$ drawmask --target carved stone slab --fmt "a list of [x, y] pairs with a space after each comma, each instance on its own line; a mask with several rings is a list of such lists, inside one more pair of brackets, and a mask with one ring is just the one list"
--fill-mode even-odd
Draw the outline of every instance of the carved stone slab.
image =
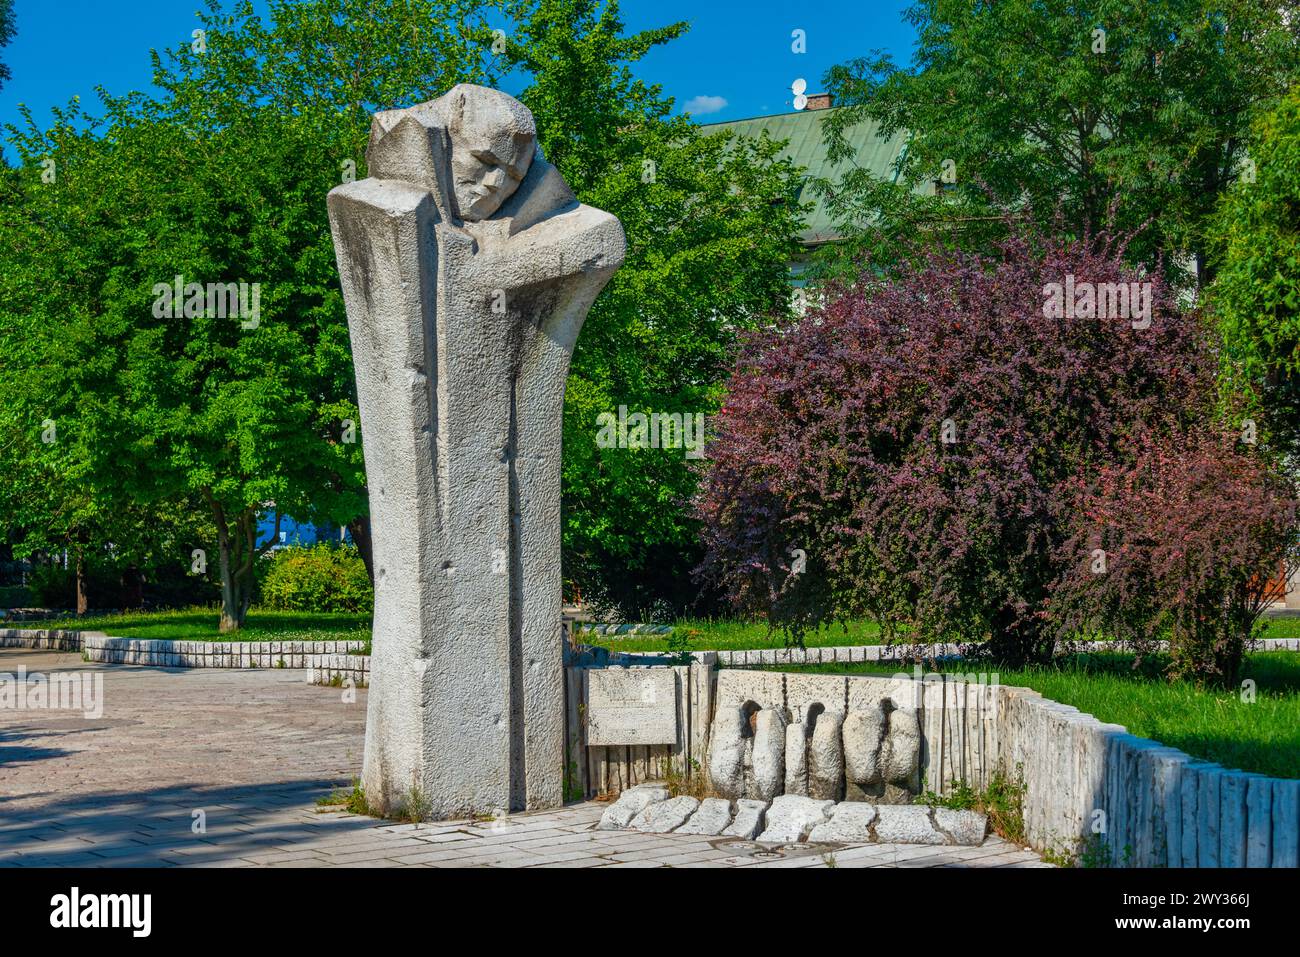
[[587, 717], [587, 742], [589, 746], [673, 744], [678, 740], [675, 673], [669, 669], [602, 669], [588, 671], [589, 683]]

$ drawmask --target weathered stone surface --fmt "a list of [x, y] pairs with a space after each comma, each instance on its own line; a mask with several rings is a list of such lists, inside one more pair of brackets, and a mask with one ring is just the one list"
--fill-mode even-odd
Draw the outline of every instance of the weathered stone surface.
[[1300, 865], [1300, 780], [1274, 780], [1271, 816], [1272, 823], [1271, 842], [1271, 866], [1277, 868], [1285, 867], [1294, 868]]
[[750, 840], [755, 840], [764, 828], [767, 806], [766, 802], [747, 799], [740, 799], [735, 802], [735, 813], [732, 822], [721, 832], [723, 836], [735, 837]]
[[850, 711], [842, 725], [842, 738], [844, 754], [846, 783], [846, 798], [851, 801], [858, 801], [870, 796], [878, 796], [882, 793], [883, 771], [880, 758], [885, 729], [885, 715], [877, 705], [863, 710]]
[[758, 712], [751, 756], [754, 788], [754, 793], [746, 793], [747, 797], [768, 802], [781, 793], [784, 783], [784, 759], [787, 725], [783, 711], [776, 709], [765, 709]]
[[878, 816], [876, 807], [870, 803], [845, 801], [838, 804], [833, 808], [829, 820], [814, 827], [808, 835], [809, 840], [816, 842], [865, 843], [875, 841], [875, 836], [872, 826]]
[[764, 709], [784, 707], [784, 676], [777, 672], [749, 671], [738, 669], [725, 669], [717, 674], [716, 693], [717, 707], [741, 707], [749, 701]]
[[792, 673], [785, 676], [785, 704], [793, 721], [809, 722], [810, 712], [820, 706], [819, 710], [832, 711], [843, 713], [847, 678], [843, 676]]
[[921, 706], [921, 683], [905, 676], [894, 677], [854, 676], [847, 678], [847, 711], [868, 711], [880, 708], [883, 701], [889, 700], [895, 707], [917, 709]]
[[1198, 788], [1197, 845], [1198, 857], [1197, 866], [1203, 868], [1220, 866], [1219, 850], [1220, 828], [1220, 782], [1227, 772], [1220, 765], [1199, 765], [1196, 771]]
[[878, 817], [875, 823], [875, 829], [878, 841], [886, 843], [921, 844], [943, 844], [948, 843], [945, 837], [935, 826], [931, 818], [930, 809], [922, 805], [881, 805], [877, 808]]
[[368, 799], [382, 811], [397, 806], [414, 785], [427, 797], [434, 817], [557, 806], [562, 802], [564, 717], [561, 651], [560, 512], [561, 416], [569, 359], [590, 304], [624, 259], [626, 239], [615, 216], [577, 203], [537, 150], [532, 117], [518, 101], [488, 88], [460, 85], [436, 101], [375, 116], [368, 156], [373, 177], [334, 188], [327, 201], [351, 338], [369, 489], [376, 583], [368, 719], [362, 777]]
[[641, 831], [656, 833], [666, 833], [674, 830], [686, 822], [698, 808], [700, 804], [699, 800], [693, 797], [683, 795], [660, 802], [650, 804], [631, 821], [631, 828]]
[[[1143, 812], [1151, 820], [1150, 863], [1146, 866], [1159, 867], [1177, 867], [1181, 865], [1181, 817], [1182, 813], [1181, 790], [1181, 777], [1183, 769], [1190, 760], [1189, 756], [1174, 748], [1163, 747], [1151, 750], [1144, 758], [1150, 769], [1148, 775], [1144, 770], [1144, 782], [1149, 779], [1148, 794], [1143, 804]], [[1069, 793], [1071, 781], [1066, 780], [1064, 789]], [[1091, 721], [1091, 716], [1082, 716]]]
[[698, 808], [684, 824], [677, 828], [676, 833], [715, 836], [722, 834], [732, 821], [731, 802], [721, 798], [706, 798], [700, 804]]
[[1252, 774], [1247, 787], [1247, 842], [1246, 867], [1269, 867], [1271, 863], [1270, 850], [1271, 840], [1272, 780], [1264, 775]]
[[[1128, 811], [1128, 826], [1129, 844], [1133, 849], [1133, 866], [1143, 867], [1166, 866], [1167, 856], [1164, 815], [1166, 810], [1161, 798], [1166, 786], [1166, 775], [1171, 757], [1186, 758], [1182, 753], [1149, 740], [1125, 735], [1124, 740], [1127, 752], [1125, 770], [1131, 801]], [[1050, 794], [1052, 800], [1049, 810], [1055, 811], [1059, 791], [1067, 789], [1058, 761]]]
[[835, 802], [793, 795], [783, 795], [776, 798], [766, 810], [766, 827], [757, 839], [764, 842], [786, 843], [804, 840], [811, 830], [828, 819]]
[[787, 726], [785, 748], [785, 770], [784, 793], [799, 796], [806, 796], [808, 792], [807, 763], [807, 728], [803, 722], [796, 722]]
[[860, 802], [843, 802], [834, 806], [829, 821], [812, 829], [808, 840], [849, 843], [875, 842], [888, 843], [976, 846], [984, 842], [988, 822], [984, 815], [971, 811], [961, 811], [917, 805], [876, 805]]
[[728, 706], [719, 704], [712, 726], [710, 745], [709, 776], [713, 789], [722, 797], [734, 800], [744, 797], [744, 779], [746, 739], [744, 732], [746, 717], [739, 705]]
[[1244, 867], [1246, 862], [1247, 828], [1246, 794], [1249, 775], [1241, 772], [1231, 771], [1224, 774], [1221, 779], [1220, 798], [1219, 867]]
[[1180, 866], [1187, 868], [1198, 867], [1198, 793], [1199, 789], [1198, 771], [1206, 762], [1192, 761], [1186, 765], [1180, 778], [1180, 813], [1181, 827]]
[[757, 793], [758, 787], [753, 774], [753, 756], [754, 736], [753, 732], [757, 719], [757, 711], [749, 714], [748, 718], [744, 725], [749, 731], [743, 739], [743, 770], [741, 796], [749, 796]]
[[643, 785], [626, 791], [602, 816], [597, 830], [629, 828], [650, 833], [672, 833], [735, 837], [780, 843], [808, 840], [823, 842], [858, 843], [872, 842], [974, 846], [983, 843], [987, 825], [984, 814], [912, 805], [875, 805], [863, 802], [831, 802], [796, 796], [780, 796], [770, 804], [741, 798], [734, 807], [726, 799], [710, 798], [702, 802], [686, 796], [668, 799], [666, 789], [655, 785]]
[[882, 772], [886, 782], [919, 794], [919, 770], [922, 742], [921, 732], [917, 712], [911, 709], [897, 708], [887, 715], [888, 731], [881, 753]]
[[670, 668], [608, 668], [588, 670], [587, 742], [589, 746], [675, 744], [677, 740], [677, 721], [676, 676]]
[[628, 827], [634, 818], [652, 804], [669, 800], [669, 792], [665, 787], [649, 785], [640, 785], [624, 791], [615, 802], [605, 809], [597, 826], [598, 830], [614, 830]]
[[934, 808], [932, 819], [936, 827], [947, 838], [946, 843], [971, 846], [982, 844], [987, 834], [987, 819], [985, 815], [969, 810], [957, 810], [945, 808]]
[[808, 794], [814, 799], [836, 801], [842, 796], [844, 785], [844, 759], [840, 733], [843, 720], [842, 712], [825, 711], [817, 716], [808, 751]]

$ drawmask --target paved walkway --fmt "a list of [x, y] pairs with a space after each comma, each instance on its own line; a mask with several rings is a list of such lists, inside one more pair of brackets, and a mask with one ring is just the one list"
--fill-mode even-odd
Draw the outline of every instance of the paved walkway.
[[80, 712], [0, 709], [0, 866], [519, 866], [548, 867], [747, 866], [763, 867], [888, 866], [1045, 866], [1035, 854], [992, 836], [979, 848], [890, 845], [765, 845], [732, 839], [593, 830], [604, 806], [594, 802], [495, 820], [399, 826], [316, 806], [317, 799], [347, 785], [360, 768], [365, 716], [365, 690], [351, 692], [307, 685], [300, 670], [161, 669], [84, 663], [77, 654], [0, 649], [0, 672], [14, 674], [21, 664], [30, 672], [103, 675], [104, 715], [86, 719]]

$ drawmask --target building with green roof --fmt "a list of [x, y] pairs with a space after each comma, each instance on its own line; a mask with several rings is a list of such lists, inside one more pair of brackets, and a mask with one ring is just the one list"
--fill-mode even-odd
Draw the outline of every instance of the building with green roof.
[[[835, 112], [827, 94], [808, 97], [808, 107], [803, 111], [701, 125], [702, 132], [709, 133], [731, 130], [757, 139], [765, 130], [772, 139], [788, 141], [780, 155], [805, 169], [806, 178], [823, 177], [833, 181], [837, 178], [835, 166], [828, 159], [822, 128], [823, 121]], [[847, 132], [855, 147], [854, 163], [869, 170], [882, 180], [897, 181], [896, 162], [906, 147], [906, 132], [900, 131], [888, 137], [881, 135], [876, 121], [866, 121], [856, 125]], [[800, 200], [812, 199], [815, 204], [808, 215], [807, 227], [799, 237], [807, 251], [841, 238], [822, 200], [805, 193], [801, 186]]]

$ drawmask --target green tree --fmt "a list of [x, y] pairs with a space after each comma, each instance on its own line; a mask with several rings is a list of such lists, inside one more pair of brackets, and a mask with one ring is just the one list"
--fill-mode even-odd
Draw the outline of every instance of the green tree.
[[[9, 44], [16, 30], [13, 8], [13, 0], [0, 0], [0, 49]], [[11, 78], [11, 72], [6, 64], [0, 61], [0, 88], [3, 88], [4, 82]]]
[[[701, 136], [658, 90], [633, 80], [627, 65], [682, 30], [681, 25], [624, 38], [614, 4], [561, 0], [514, 6], [518, 28], [506, 59], [491, 61], [490, 5], [464, 0], [273, 0], [262, 18], [244, 1], [228, 13], [212, 2], [193, 41], [154, 61], [158, 96], [102, 97], [104, 117], [71, 116], [46, 131], [31, 121], [8, 137], [21, 165], [5, 174], [24, 191], [7, 257], [22, 267], [0, 276], [6, 311], [43, 330], [34, 340], [15, 335], [13, 347], [43, 369], [31, 414], [49, 405], [84, 431], [88, 496], [105, 503], [114, 482], [136, 503], [202, 500], [214, 529], [224, 628], [238, 628], [251, 596], [258, 553], [256, 518], [265, 509], [359, 526], [366, 508], [357, 422], [352, 366], [323, 198], [343, 176], [365, 176], [363, 153], [372, 112], [434, 98], [458, 81], [494, 83], [497, 66], [523, 65], [545, 149], [585, 201], [617, 213], [631, 242], [627, 264], [595, 308], [578, 347], [566, 407], [566, 547], [578, 582], [686, 581], [696, 536], [682, 509], [696, 482], [682, 450], [598, 449], [596, 416], [624, 404], [641, 411], [709, 412], [715, 407], [728, 352], [739, 332], [785, 304], [786, 270], [799, 220], [792, 167], [776, 161], [777, 144]], [[175, 276], [185, 283], [257, 283], [261, 293], [258, 320], [164, 308]], [[41, 180], [48, 159], [61, 171], [54, 183]]]
[[1207, 300], [1223, 340], [1224, 382], [1228, 390], [1245, 394], [1250, 425], [1243, 423], [1243, 437], [1260, 442], [1266, 437], [1293, 455], [1300, 450], [1300, 189], [1300, 87], [1295, 87], [1275, 108], [1257, 119], [1249, 145], [1249, 158], [1238, 183], [1223, 196], [1211, 230], [1211, 253], [1217, 273]]
[[[1206, 223], [1217, 197], [1239, 174], [1250, 116], [1282, 94], [1300, 66], [1300, 5], [1293, 0], [1038, 0], [918, 0], [905, 15], [919, 33], [913, 67], [902, 70], [887, 55], [877, 54], [834, 66], [824, 80], [841, 108], [830, 115], [824, 125], [831, 158], [842, 164], [843, 173], [816, 185], [850, 241], [828, 250], [824, 271], [843, 274], [866, 252], [887, 261], [902, 254], [908, 239], [921, 231], [936, 241], [981, 248], [1003, 230], [1003, 212], [1010, 210], [1066, 237], [1095, 236], [1107, 225], [1127, 234], [1147, 224], [1129, 253], [1152, 265], [1162, 256], [1204, 258]], [[905, 130], [909, 136], [896, 183], [882, 183], [851, 164], [850, 128], [870, 120], [886, 135]]]
[[90, 580], [110, 574], [122, 581], [109, 604], [139, 604], [144, 584], [170, 566], [178, 574], [189, 567], [190, 550], [205, 539], [192, 503], [138, 502], [117, 469], [101, 469], [104, 454], [97, 403], [88, 399], [86, 385], [103, 371], [94, 356], [87, 356], [70, 334], [84, 327], [88, 275], [105, 265], [106, 233], [97, 228], [91, 202], [79, 192], [112, 162], [106, 142], [63, 123], [50, 132], [65, 163], [61, 184], [55, 167], [42, 168], [40, 177], [6, 167], [0, 169], [0, 337], [0, 477], [0, 512], [16, 558], [34, 559], [69, 552], [77, 613], [84, 613], [91, 602]]
[[[48, 348], [35, 360], [50, 368], [45, 400], [73, 405], [94, 436], [85, 445], [100, 492], [111, 476], [138, 502], [202, 500], [214, 527], [224, 631], [239, 628], [251, 600], [256, 560], [272, 543], [258, 541], [257, 516], [265, 510], [343, 522], [365, 513], [365, 490], [355, 402], [355, 384], [324, 199], [343, 177], [365, 175], [363, 152], [372, 111], [430, 98], [456, 82], [491, 79], [479, 65], [486, 53], [480, 7], [460, 0], [273, 0], [264, 19], [245, 1], [227, 13], [214, 1], [200, 18], [201, 34], [165, 57], [154, 54], [157, 97], [101, 95], [106, 115], [95, 127], [98, 155], [79, 164], [64, 130], [10, 130], [22, 167], [11, 175], [33, 183], [47, 158], [68, 169], [35, 204], [22, 206], [47, 264], [31, 267], [40, 295], [28, 321], [48, 326]], [[179, 275], [181, 284], [244, 284], [237, 315], [185, 290], [179, 302], [168, 290]]]
[[628, 237], [628, 258], [591, 309], [577, 344], [567, 385], [563, 434], [564, 556], [566, 580], [586, 598], [618, 606], [627, 616], [645, 614], [657, 601], [680, 607], [694, 597], [690, 571], [699, 559], [698, 526], [686, 507], [696, 488], [697, 476], [683, 448], [601, 448], [598, 417], [626, 406], [629, 412], [714, 413], [721, 399], [721, 381], [738, 335], [788, 304], [788, 263], [796, 254], [802, 211], [795, 198], [797, 169], [776, 157], [781, 143], [702, 134], [659, 89], [633, 78], [629, 65], [686, 31], [684, 22], [625, 36], [616, 0], [537, 0], [510, 8], [516, 21], [507, 50], [508, 62], [525, 70], [530, 82], [519, 96], [535, 116], [544, 153], [560, 170], [581, 201], [617, 214]]
[[0, 507], [19, 558], [69, 549], [75, 571], [77, 612], [87, 608], [87, 561], [97, 548], [123, 529], [124, 488], [96, 469], [96, 419], [90, 407], [77, 402], [84, 384], [99, 372], [93, 357], [83, 357], [71, 329], [82, 327], [95, 308], [89, 275], [107, 266], [99, 217], [106, 212], [105, 204], [83, 189], [104, 166], [109, 146], [90, 132], [76, 129], [84, 116], [75, 102], [65, 111], [56, 111], [56, 122], [42, 139], [46, 147], [27, 170], [4, 169], [0, 184], [0, 379], [0, 433], [7, 437], [0, 455]]

